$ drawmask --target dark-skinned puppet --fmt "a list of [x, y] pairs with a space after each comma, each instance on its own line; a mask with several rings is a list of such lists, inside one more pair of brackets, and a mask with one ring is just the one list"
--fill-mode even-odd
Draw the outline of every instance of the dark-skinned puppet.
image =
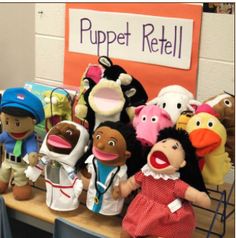
[[[143, 104], [147, 101], [147, 96], [146, 92], [140, 82], [136, 79], [127, 73], [122, 67], [117, 65], [113, 65], [111, 59], [105, 56], [99, 57], [99, 62], [105, 69], [103, 74], [103, 78], [96, 84], [91, 79], [87, 78], [83, 79], [87, 89], [84, 95], [84, 99], [86, 103], [87, 108], [85, 111], [85, 105], [77, 105], [76, 108], [77, 113], [86, 120], [88, 121], [89, 125], [89, 131], [91, 136], [93, 132], [100, 123], [106, 121], [121, 121], [127, 124], [131, 120], [133, 112], [133, 107]], [[84, 113], [84, 116], [80, 114], [81, 109]]]
[[207, 194], [195, 156], [194, 149], [189, 139], [186, 131], [173, 128], [166, 128], [160, 131], [157, 143], [152, 148], [147, 158], [147, 164], [136, 174], [124, 182], [120, 183], [120, 194], [124, 197], [128, 196], [132, 191], [141, 188], [141, 190], [136, 196], [129, 206], [122, 223], [122, 230], [121, 237], [143, 237], [188, 238], [192, 237], [192, 234], [195, 227], [195, 218], [191, 202], [208, 209], [210, 205], [210, 200]]
[[227, 138], [225, 148], [228, 153], [232, 163], [235, 164], [235, 96], [229, 93], [225, 92], [205, 100], [205, 104], [206, 103], [209, 105], [219, 114], [219, 118], [226, 130], [227, 134]]
[[138, 170], [143, 164], [138, 167], [140, 163], [140, 158], [134, 158], [132, 153], [136, 150], [140, 150], [136, 146], [138, 145], [135, 134], [135, 130], [131, 127], [121, 122], [115, 122], [107, 121], [100, 124], [95, 131], [93, 135], [93, 140], [92, 153], [87, 159], [85, 163], [87, 164], [87, 170], [91, 177], [87, 193], [87, 200], [86, 205], [91, 211], [105, 215], [115, 215], [120, 213], [123, 207], [124, 199], [117, 196], [117, 190], [120, 182], [127, 179], [127, 173], [132, 174]]
[[24, 173], [27, 165], [23, 159], [28, 154], [29, 163], [34, 166], [37, 162], [38, 145], [34, 131], [34, 126], [44, 120], [44, 110], [40, 99], [24, 88], [9, 88], [4, 92], [1, 103], [1, 122], [3, 127], [3, 131], [0, 135], [0, 143], [4, 144], [5, 152], [4, 160], [2, 163], [0, 171], [0, 193], [6, 193], [11, 175], [13, 175], [13, 188], [12, 188], [15, 199], [20, 200], [26, 200], [32, 197], [32, 189], [27, 178]]
[[61, 211], [68, 211], [76, 209], [78, 207], [79, 203], [78, 197], [82, 191], [83, 187], [82, 181], [77, 176], [74, 167], [77, 161], [84, 153], [88, 144], [89, 136], [88, 132], [82, 125], [69, 121], [62, 121], [50, 129], [45, 138], [39, 152], [44, 156], [39, 161], [39, 162], [35, 167], [29, 166], [25, 172], [27, 176], [33, 181], [36, 181], [44, 169], [46, 188], [46, 202], [47, 206], [54, 210]]

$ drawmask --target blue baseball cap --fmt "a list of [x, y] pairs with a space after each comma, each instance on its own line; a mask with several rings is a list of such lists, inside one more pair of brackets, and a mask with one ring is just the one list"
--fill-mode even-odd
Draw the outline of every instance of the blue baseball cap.
[[39, 98], [25, 88], [19, 88], [10, 88], [5, 90], [2, 97], [1, 104], [1, 111], [7, 111], [4, 109], [11, 108], [22, 109], [30, 113], [36, 120], [37, 124], [44, 120], [44, 118], [45, 118], [43, 105]]

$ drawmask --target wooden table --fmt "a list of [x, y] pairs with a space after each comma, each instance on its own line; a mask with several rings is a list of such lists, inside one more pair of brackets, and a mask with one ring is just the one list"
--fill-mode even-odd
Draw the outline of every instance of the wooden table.
[[85, 205], [80, 204], [79, 208], [73, 211], [69, 212], [58, 212], [54, 211], [47, 207], [45, 200], [45, 191], [35, 188], [33, 188], [33, 193], [34, 195], [32, 199], [27, 201], [18, 201], [14, 199], [12, 192], [7, 193], [3, 195], [5, 202], [9, 212], [10, 217], [12, 217], [23, 222], [51, 233], [53, 232], [53, 226], [54, 222], [57, 217], [62, 217], [70, 222], [86, 229], [105, 236], [113, 238], [119, 237], [121, 226], [121, 220], [118, 216], [114, 216], [110, 217], [96, 214], [87, 209]]

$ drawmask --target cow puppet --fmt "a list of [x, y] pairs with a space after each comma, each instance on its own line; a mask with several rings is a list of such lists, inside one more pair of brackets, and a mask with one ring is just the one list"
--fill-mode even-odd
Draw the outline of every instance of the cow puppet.
[[196, 109], [201, 103], [196, 100], [193, 98], [193, 94], [185, 88], [179, 85], [169, 85], [169, 86], [162, 88], [156, 98], [155, 98], [148, 102], [148, 104], [157, 104], [167, 112], [168, 112], [170, 116], [173, 123], [176, 124], [176, 122], [182, 112], [188, 110], [195, 112]]
[[[87, 89], [84, 95], [84, 99], [87, 105], [83, 105], [84, 117], [89, 123], [89, 132], [91, 137], [93, 132], [100, 123], [106, 121], [121, 121], [127, 124], [130, 120], [129, 112], [131, 107], [143, 104], [147, 101], [147, 95], [144, 89], [141, 84], [134, 78], [130, 75], [121, 67], [117, 65], [113, 65], [112, 61], [106, 56], [102, 56], [99, 58], [99, 62], [105, 69], [102, 79], [96, 84], [90, 79], [86, 78]], [[81, 115], [80, 110], [81, 106], [77, 104], [76, 109], [77, 113]], [[85, 106], [87, 107], [85, 111]]]

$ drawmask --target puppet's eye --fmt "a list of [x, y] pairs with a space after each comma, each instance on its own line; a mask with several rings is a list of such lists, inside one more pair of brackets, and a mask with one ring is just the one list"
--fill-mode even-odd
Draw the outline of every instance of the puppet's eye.
[[141, 121], [144, 122], [146, 122], [147, 118], [147, 116], [146, 115], [142, 115]]
[[45, 97], [44, 100], [46, 104], [49, 104], [50, 102], [50, 98], [49, 97]]
[[160, 142], [164, 143], [168, 140], [165, 139]]
[[177, 108], [180, 109], [181, 107], [181, 103], [177, 103]]
[[20, 122], [19, 121], [15, 121], [17, 122], [15, 123], [18, 128], [20, 126]]
[[196, 126], [200, 126], [200, 124], [201, 124], [199, 120], [196, 121]]
[[210, 128], [214, 126], [214, 122], [210, 120], [209, 122], [208, 120], [208, 127], [210, 127]]
[[7, 126], [9, 124], [8, 120], [6, 120], [5, 123]]
[[229, 99], [225, 99], [224, 102], [224, 104], [228, 107], [232, 107], [232, 103]]
[[65, 134], [66, 132], [66, 134], [71, 136], [73, 133], [72, 131], [68, 129], [69, 130], [66, 130]]
[[166, 103], [163, 103], [162, 106], [162, 108], [165, 108], [166, 107]]
[[99, 135], [96, 135], [96, 139], [98, 140], [101, 139], [101, 135], [97, 134]]
[[175, 150], [178, 148], [177, 145], [174, 145], [171, 147]]
[[51, 103], [55, 105], [58, 103], [58, 99], [56, 97], [52, 97], [51, 99]]
[[109, 145], [114, 147], [116, 144], [116, 142], [112, 140], [109, 140], [108, 143]]
[[152, 123], [156, 123], [158, 121], [158, 117], [157, 116], [153, 116], [152, 118], [151, 116], [151, 121]]

